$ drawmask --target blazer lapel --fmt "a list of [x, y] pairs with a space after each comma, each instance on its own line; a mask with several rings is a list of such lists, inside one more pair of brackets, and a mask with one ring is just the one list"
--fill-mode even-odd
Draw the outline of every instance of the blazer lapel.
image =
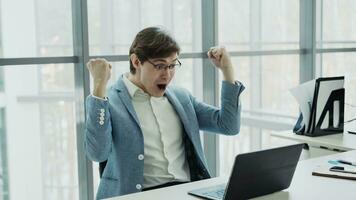
[[[165, 93], [168, 99], [175, 109], [178, 115], [179, 116], [185, 130], [185, 131], [192, 142], [195, 143], [191, 134], [192, 133], [189, 121], [187, 116], [184, 110], [182, 105], [177, 98], [174, 93], [172, 93], [168, 88]], [[126, 87], [121, 77], [114, 86], [115, 88], [118, 92], [121, 100], [126, 108], [137, 124], [139, 126], [141, 125], [140, 124], [132, 103], [130, 96]]]
[[114, 86], [117, 91], [118, 91], [119, 95], [120, 98], [122, 102], [126, 108], [137, 124], [139, 127], [140, 125], [140, 124], [137, 116], [135, 111], [131, 100], [130, 95], [123, 81], [122, 77], [121, 77]]
[[189, 137], [191, 141], [195, 142], [194, 141], [192, 138], [191, 133], [192, 133], [189, 121], [185, 111], [184, 110], [182, 105], [174, 94], [168, 89], [166, 91], [166, 95], [168, 99], [175, 109], [179, 116], [184, 127], [185, 131]]

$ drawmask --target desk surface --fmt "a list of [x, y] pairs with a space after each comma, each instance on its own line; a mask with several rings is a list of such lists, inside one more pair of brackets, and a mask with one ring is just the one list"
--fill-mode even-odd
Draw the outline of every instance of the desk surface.
[[307, 143], [312, 146], [316, 146], [319, 147], [321, 146], [326, 147], [332, 149], [336, 149], [345, 151], [356, 150], [356, 136], [355, 134], [351, 134], [346, 132], [342, 134], [335, 134], [323, 136], [313, 137], [305, 136], [296, 134], [291, 131], [285, 132], [286, 131], [282, 132], [277, 132], [271, 133], [271, 135], [276, 137], [293, 140], [305, 143]]
[[[323, 177], [313, 176], [311, 175], [314, 168], [318, 165], [322, 165], [327, 164], [327, 161], [331, 159], [346, 159], [351, 157], [356, 160], [356, 150], [342, 153], [330, 155], [302, 161], [299, 162], [291, 185], [289, 188], [283, 191], [260, 197], [254, 199], [261, 200], [280, 200], [285, 199], [298, 200], [331, 199], [356, 200], [356, 181], [347, 180]], [[187, 194], [188, 191], [218, 184], [226, 181], [226, 178], [219, 177], [207, 180], [199, 181], [160, 189], [144, 192], [127, 195], [119, 197], [111, 198], [111, 200], [136, 200], [140, 199], [171, 200], [197, 200], [201, 199]]]

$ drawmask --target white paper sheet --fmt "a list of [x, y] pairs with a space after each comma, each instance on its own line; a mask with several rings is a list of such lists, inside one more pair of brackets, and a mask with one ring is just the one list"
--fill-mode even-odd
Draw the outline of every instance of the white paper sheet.
[[315, 80], [311, 80], [311, 81], [306, 82], [294, 88], [290, 89], [290, 91], [292, 94], [296, 99], [299, 104], [301, 112], [303, 116], [302, 126], [303, 125], [305, 125], [305, 131], [308, 130], [310, 117], [311, 113], [311, 108], [314, 95], [315, 85]]

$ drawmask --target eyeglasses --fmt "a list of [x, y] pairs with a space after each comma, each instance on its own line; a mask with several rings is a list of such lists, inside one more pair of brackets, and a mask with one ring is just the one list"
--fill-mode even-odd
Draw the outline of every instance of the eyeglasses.
[[168, 69], [172, 71], [180, 67], [181, 67], [181, 63], [177, 58], [176, 63], [167, 65], [165, 64], [156, 64], [152, 63], [147, 57], [147, 61], [158, 71], [162, 71]]

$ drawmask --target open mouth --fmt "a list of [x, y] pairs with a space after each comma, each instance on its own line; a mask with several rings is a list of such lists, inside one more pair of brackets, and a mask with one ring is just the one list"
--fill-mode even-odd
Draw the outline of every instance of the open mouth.
[[157, 86], [160, 90], [164, 91], [166, 89], [167, 85], [168, 84], [157, 84]]

